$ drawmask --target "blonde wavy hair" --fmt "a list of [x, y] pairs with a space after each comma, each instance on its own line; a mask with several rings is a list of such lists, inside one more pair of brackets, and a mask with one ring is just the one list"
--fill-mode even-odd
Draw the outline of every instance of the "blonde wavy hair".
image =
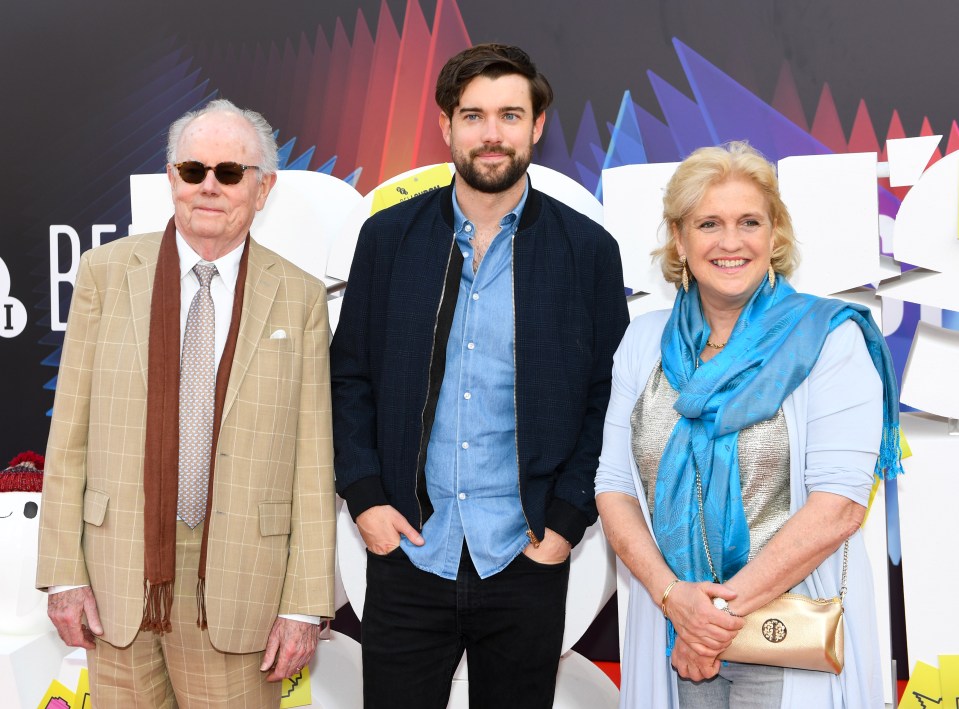
[[799, 253], [789, 211], [781, 199], [775, 167], [765, 157], [745, 141], [732, 141], [719, 146], [700, 148], [689, 155], [678, 167], [666, 187], [663, 198], [663, 225], [667, 228], [666, 243], [652, 252], [653, 260], [659, 260], [665, 280], [678, 286], [682, 279], [682, 265], [676, 246], [677, 235], [683, 232], [685, 219], [695, 210], [709, 188], [730, 179], [744, 179], [753, 183], [764, 196], [773, 226], [773, 246], [771, 261], [774, 271], [787, 277], [793, 273], [799, 263]]

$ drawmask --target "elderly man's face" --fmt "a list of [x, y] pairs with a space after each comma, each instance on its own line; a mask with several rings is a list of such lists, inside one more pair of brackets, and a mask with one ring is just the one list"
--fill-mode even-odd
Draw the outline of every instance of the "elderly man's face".
[[[190, 184], [183, 181], [173, 166], [168, 164], [167, 170], [173, 193], [176, 227], [191, 246], [206, 258], [214, 258], [231, 250], [244, 239], [257, 211], [263, 207], [277, 176], [264, 175], [257, 170], [247, 169], [240, 182], [234, 185], [224, 185], [218, 182], [212, 170], [208, 170], [201, 184]], [[260, 155], [256, 134], [246, 121], [236, 115], [212, 113], [197, 117], [183, 132], [177, 150], [177, 162], [195, 160], [212, 167], [221, 162], [235, 162], [247, 165], [259, 165]]]

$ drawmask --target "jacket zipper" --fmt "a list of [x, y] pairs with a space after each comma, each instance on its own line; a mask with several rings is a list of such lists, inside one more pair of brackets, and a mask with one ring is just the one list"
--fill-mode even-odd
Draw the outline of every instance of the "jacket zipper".
[[[428, 371], [432, 371], [432, 363], [435, 355], [436, 337], [439, 315], [444, 301], [447, 281], [449, 273], [451, 258], [448, 258], [446, 267], [444, 271], [443, 285], [434, 319], [433, 338], [433, 343], [428, 364]], [[422, 531], [424, 525], [422, 506], [419, 499], [419, 478], [418, 473], [414, 482], [414, 495], [417, 501], [418, 515], [418, 530]], [[422, 439], [422, 432], [425, 428], [425, 410], [429, 400], [429, 381], [427, 387], [427, 398], [421, 411], [420, 421], [421, 441]], [[422, 445], [418, 455], [416, 471], [419, 471], [426, 453], [425, 449]], [[453, 240], [450, 247], [451, 251], [455, 245], [456, 237], [454, 229]], [[424, 480], [425, 478], [425, 467], [424, 469]]]
[[511, 242], [511, 258], [512, 300], [511, 305], [513, 313], [513, 349], [514, 371], [514, 389], [513, 393], [514, 405], [514, 441], [516, 454], [517, 480], [520, 506], [527, 526], [526, 534], [534, 548], [539, 548], [541, 541], [536, 536], [532, 529], [525, 511], [523, 501], [518, 439], [518, 430], [517, 385], [516, 326], [516, 312], [515, 273], [515, 230]]

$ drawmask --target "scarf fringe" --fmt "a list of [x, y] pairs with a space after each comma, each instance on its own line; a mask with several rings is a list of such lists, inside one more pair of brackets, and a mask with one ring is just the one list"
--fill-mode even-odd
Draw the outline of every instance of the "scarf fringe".
[[173, 580], [158, 583], [152, 583], [144, 579], [144, 613], [139, 630], [147, 630], [159, 635], [173, 631], [170, 619], [173, 600]]
[[199, 578], [197, 584], [196, 591], [197, 609], [198, 607], [197, 625], [201, 630], [205, 630], [208, 628], [205, 604], [205, 578]]
[[876, 475], [879, 479], [886, 480], [894, 479], [904, 472], [901, 462], [902, 455], [901, 444], [901, 429], [900, 424], [884, 425], [879, 457], [876, 464]]

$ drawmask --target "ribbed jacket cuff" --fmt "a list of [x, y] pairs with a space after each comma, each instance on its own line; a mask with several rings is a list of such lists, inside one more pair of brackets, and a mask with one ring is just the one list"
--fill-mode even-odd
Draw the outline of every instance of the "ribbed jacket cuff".
[[546, 516], [546, 526], [562, 536], [573, 546], [581, 541], [590, 523], [586, 515], [570, 504], [562, 500], [555, 498], [549, 504]]
[[346, 501], [351, 517], [355, 523], [357, 517], [371, 507], [390, 504], [387, 498], [379, 476], [369, 476], [361, 478], [340, 492], [340, 496]]

